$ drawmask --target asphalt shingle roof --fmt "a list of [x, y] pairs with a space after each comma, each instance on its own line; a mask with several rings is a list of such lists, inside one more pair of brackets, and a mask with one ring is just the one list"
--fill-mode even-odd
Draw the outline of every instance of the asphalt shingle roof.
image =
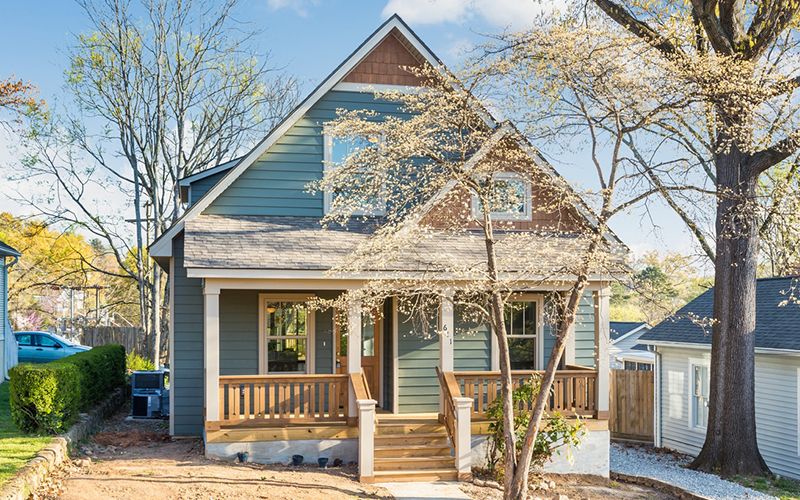
[[610, 332], [611, 340], [614, 341], [618, 339], [633, 330], [645, 324], [644, 322], [629, 322], [611, 321], [610, 324]]
[[[229, 216], [203, 214], [187, 222], [185, 229], [185, 267], [190, 268], [229, 269], [325, 270], [341, 265], [359, 244], [367, 240], [377, 226], [377, 221], [354, 221], [345, 228], [338, 227], [322, 228], [317, 217]], [[401, 257], [384, 264], [378, 271], [412, 271], [480, 267], [485, 261], [485, 247], [482, 237], [463, 233], [442, 233], [417, 241], [412, 248], [404, 248]], [[499, 240], [512, 243], [504, 246], [504, 251], [498, 243], [498, 259], [506, 270], [513, 270], [514, 261], [532, 258], [545, 273], [568, 267], [571, 259], [580, 258], [584, 242], [567, 235], [536, 235], [526, 234], [525, 244], [515, 246], [511, 235], [499, 236]], [[621, 255], [610, 260], [618, 270], [625, 265]]]
[[[800, 276], [789, 277], [758, 279], [756, 290], [756, 347], [763, 348], [794, 350], [800, 351]], [[703, 344], [711, 344], [711, 328], [699, 326], [698, 319], [712, 318], [714, 289], [705, 292], [682, 308], [672, 317], [666, 319], [654, 327], [640, 338], [640, 342], [646, 343], [650, 341]]]

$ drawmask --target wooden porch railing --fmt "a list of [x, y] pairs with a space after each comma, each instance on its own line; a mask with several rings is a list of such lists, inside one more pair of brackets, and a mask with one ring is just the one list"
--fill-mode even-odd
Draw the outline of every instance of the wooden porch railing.
[[346, 422], [348, 417], [348, 394], [349, 374], [324, 375], [304, 374], [295, 375], [220, 376], [219, 385], [220, 423], [226, 424], [243, 423], [248, 421], [269, 424], [316, 422]]
[[[597, 395], [596, 391], [597, 377], [597, 371], [581, 367], [577, 369], [560, 370], [556, 372], [552, 391], [547, 407], [548, 412], [557, 411], [566, 415], [577, 414], [583, 416], [595, 416], [597, 408]], [[487, 419], [487, 411], [490, 404], [499, 397], [501, 384], [500, 379], [500, 372], [489, 372], [475, 371], [471, 372], [453, 372], [462, 396], [473, 400], [472, 419]], [[513, 371], [512, 376], [512, 385], [514, 389], [518, 388], [535, 374], [543, 374], [543, 372], [529, 371]], [[532, 402], [520, 404], [519, 409], [531, 410]]]
[[454, 376], [453, 372], [444, 372], [440, 371], [439, 367], [435, 367], [436, 373], [439, 380], [444, 405], [442, 417], [444, 424], [452, 443], [456, 443], [456, 410], [454, 398], [461, 397], [461, 393], [457, 382]]

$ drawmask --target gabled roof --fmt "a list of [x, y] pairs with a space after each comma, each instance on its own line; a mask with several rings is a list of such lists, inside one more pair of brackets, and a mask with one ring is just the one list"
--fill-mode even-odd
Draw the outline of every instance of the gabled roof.
[[[329, 91], [333, 89], [374, 49], [392, 32], [399, 32], [412, 49], [430, 65], [446, 71], [441, 61], [399, 16], [393, 15], [376, 30], [280, 123], [257, 145], [247, 154], [239, 159], [231, 162], [233, 166], [228, 168], [227, 174], [193, 205], [164, 233], [149, 247], [150, 255], [156, 259], [171, 256], [172, 248], [171, 239], [185, 228], [187, 222], [196, 218], [246, 170], [298, 121], [311, 107]], [[500, 124], [482, 107], [476, 111], [490, 128], [495, 129], [495, 136], [491, 139], [470, 159], [469, 164], [474, 164], [486, 155], [498, 141], [511, 136], [529, 156], [533, 162], [551, 176], [561, 177], [556, 171], [515, 127], [508, 122]], [[442, 191], [424, 206], [417, 214], [423, 214], [435, 206], [435, 200], [440, 200], [454, 185], [448, 184]], [[589, 223], [595, 225], [596, 221], [589, 208], [582, 200], [575, 207]], [[623, 251], [628, 249], [614, 233], [608, 230], [605, 235], [607, 241]]]
[[[758, 349], [800, 351], [800, 276], [758, 279], [756, 286], [756, 321], [755, 342]], [[682, 308], [672, 317], [666, 319], [639, 338], [639, 342], [643, 344], [663, 345], [678, 344], [701, 346], [711, 346], [711, 327], [700, 327], [698, 320], [713, 318], [714, 288], [705, 292]]]
[[177, 181], [180, 188], [181, 201], [187, 201], [189, 186], [193, 183], [208, 177], [219, 173], [223, 173], [233, 168], [240, 161], [242, 157], [238, 157], [229, 161], [217, 164], [216, 166], [203, 170], [182, 178]]
[[0, 242], [0, 256], [7, 257], [13, 257], [17, 258], [21, 256], [20, 252], [19, 252], [10, 246], [1, 241]]
[[171, 239], [184, 229], [185, 222], [197, 216], [204, 210], [251, 165], [279, 139], [286, 132], [320, 99], [338, 83], [392, 31], [397, 30], [420, 55], [430, 64], [435, 67], [442, 66], [441, 61], [396, 13], [377, 29], [325, 79], [257, 145], [237, 162], [220, 181], [193, 205], [165, 232], [149, 247], [150, 255], [156, 258], [171, 256], [172, 247]]
[[626, 322], [612, 321], [610, 324], [610, 336], [612, 342], [616, 342], [636, 333], [645, 327], [649, 328], [649, 325], [645, 322]]

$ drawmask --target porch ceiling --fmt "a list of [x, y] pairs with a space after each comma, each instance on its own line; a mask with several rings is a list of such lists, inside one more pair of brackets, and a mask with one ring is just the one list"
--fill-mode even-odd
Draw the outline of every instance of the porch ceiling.
[[[353, 221], [345, 228], [335, 227], [324, 229], [316, 217], [248, 216], [201, 215], [185, 224], [185, 267], [207, 269], [288, 270], [327, 270], [345, 263], [346, 258], [361, 244], [365, 242], [376, 227], [377, 221]], [[404, 249], [392, 259], [384, 260], [382, 268], [375, 268], [375, 272], [459, 270], [465, 274], [485, 269], [485, 248], [483, 240], [478, 234], [442, 232], [415, 242], [413, 248]], [[554, 275], [572, 268], [581, 256], [586, 243], [570, 235], [527, 233], [500, 233], [497, 250], [501, 268], [509, 272], [520, 270], [531, 272], [530, 263], [535, 261], [543, 276]], [[624, 256], [611, 255], [598, 273], [620, 272], [624, 265]], [[517, 266], [520, 261], [526, 263], [524, 269]]]

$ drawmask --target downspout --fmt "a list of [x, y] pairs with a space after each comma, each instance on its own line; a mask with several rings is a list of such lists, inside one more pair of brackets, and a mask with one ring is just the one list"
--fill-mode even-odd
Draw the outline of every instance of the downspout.
[[654, 418], [653, 426], [654, 432], [654, 446], [658, 448], [662, 447], [661, 430], [661, 382], [662, 378], [661, 369], [661, 354], [657, 346], [655, 352], [654, 377]]
[[11, 329], [10, 321], [8, 317], [8, 270], [19, 261], [19, 256], [11, 256], [11, 261], [7, 264], [4, 256], [2, 268], [5, 278], [3, 281], [3, 291], [4, 302], [3, 306], [5, 310], [1, 325], [3, 329], [3, 341], [2, 352], [0, 352], [0, 356], [3, 356], [4, 361], [2, 364], [2, 373], [0, 373], [0, 380], [7, 380], [9, 367], [7, 362], [9, 358], [6, 353], [9, 351], [9, 341], [13, 344], [12, 348], [16, 351], [17, 347], [15, 339]]

